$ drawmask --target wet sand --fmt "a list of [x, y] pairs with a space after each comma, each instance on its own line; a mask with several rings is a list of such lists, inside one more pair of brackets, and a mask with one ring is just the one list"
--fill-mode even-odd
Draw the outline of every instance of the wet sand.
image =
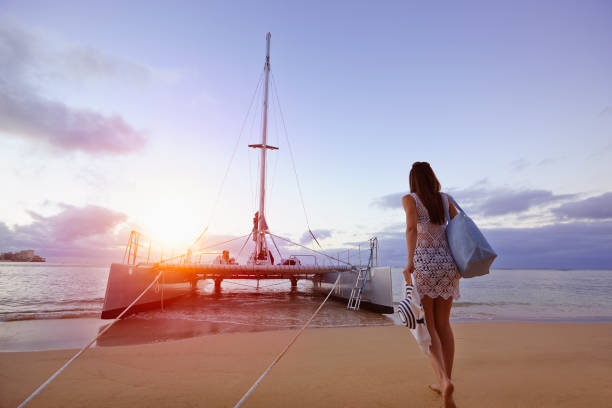
[[[150, 344], [92, 348], [77, 360], [31, 403], [31, 407], [87, 406], [91, 407], [176, 406], [232, 407], [294, 334], [294, 329], [261, 332], [228, 333]], [[554, 407], [612, 406], [612, 387], [609, 382], [612, 371], [612, 323], [463, 322], [453, 324], [458, 348], [454, 376], [457, 404], [461, 407]], [[307, 329], [285, 356], [263, 381], [243, 406], [258, 407], [314, 406], [323, 407], [439, 407], [440, 399], [426, 387], [435, 379], [427, 359], [420, 351], [406, 328], [395, 326]], [[0, 407], [15, 407], [73, 354], [74, 350], [0, 353]]]

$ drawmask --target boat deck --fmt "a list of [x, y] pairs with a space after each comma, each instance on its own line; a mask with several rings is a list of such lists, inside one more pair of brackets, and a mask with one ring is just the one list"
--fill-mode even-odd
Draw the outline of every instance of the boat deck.
[[354, 269], [354, 267], [342, 265], [335, 266], [283, 265], [253, 265], [231, 264], [164, 264], [151, 265], [153, 269], [160, 271], [173, 273], [190, 274], [199, 279], [281, 279], [312, 278], [318, 275], [341, 272], [346, 272]]

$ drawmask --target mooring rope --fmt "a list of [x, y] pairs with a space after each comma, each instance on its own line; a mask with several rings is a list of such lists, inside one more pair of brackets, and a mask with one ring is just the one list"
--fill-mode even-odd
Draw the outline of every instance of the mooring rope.
[[283, 356], [294, 343], [301, 334], [308, 326], [321, 309], [326, 302], [329, 298], [335, 289], [341, 277], [341, 273], [338, 273], [338, 276], [335, 282], [330, 291], [326, 297], [313, 314], [309, 319], [302, 327], [285, 347], [275, 358], [272, 362], [255, 382], [251, 387], [242, 397], [234, 407], [237, 408], [241, 406], [244, 402], [257, 387], [261, 382], [264, 378]]
[[114, 325], [120, 319], [124, 316], [126, 312], [140, 300], [144, 295], [160, 278], [163, 272], [161, 270], [156, 277], [138, 297], [105, 328], [94, 338], [51, 376], [17, 407], [20, 408], [24, 407], [48, 385], [66, 368], [94, 343], [94, 342]]

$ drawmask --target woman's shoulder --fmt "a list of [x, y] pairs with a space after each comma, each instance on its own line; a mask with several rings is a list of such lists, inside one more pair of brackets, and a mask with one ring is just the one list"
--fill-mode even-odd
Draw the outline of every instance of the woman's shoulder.
[[414, 193], [409, 193], [402, 196], [402, 205], [404, 206], [412, 204], [415, 204], [416, 206], [416, 200], [414, 196]]

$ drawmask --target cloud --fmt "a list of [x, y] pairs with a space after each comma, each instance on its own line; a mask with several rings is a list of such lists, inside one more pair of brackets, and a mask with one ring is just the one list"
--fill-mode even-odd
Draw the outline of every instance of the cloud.
[[[482, 229], [486, 236], [499, 255], [494, 266], [501, 268], [536, 268], [607, 269], [612, 268], [612, 192], [576, 201], [578, 194], [556, 194], [547, 190], [527, 189], [491, 188], [484, 179], [470, 188], [456, 189], [449, 191], [468, 212], [477, 215], [491, 216], [525, 212], [530, 209], [543, 206], [546, 214], [540, 213], [536, 218], [548, 214], [548, 220], [557, 223], [527, 228], [496, 228]], [[383, 258], [388, 262], [398, 266], [404, 265], [406, 256], [405, 241], [402, 225], [378, 233], [381, 243]], [[382, 208], [400, 208], [402, 192], [381, 197], [375, 203]], [[550, 212], [556, 217], [550, 219]], [[557, 207], [549, 207], [557, 202]]]
[[[49, 217], [30, 211], [33, 222], [27, 225], [17, 225], [11, 228], [0, 221], [0, 251], [13, 251], [25, 249], [34, 249], [41, 255], [47, 257], [50, 261], [100, 263], [120, 262], [131, 226], [126, 215], [101, 206], [87, 205], [82, 207], [60, 204], [60, 212]], [[597, 222], [575, 221], [531, 228], [496, 228], [482, 229], [485, 235], [499, 256], [493, 266], [497, 268], [612, 269], [612, 219]], [[400, 226], [377, 232], [381, 262], [385, 265], [402, 266], [406, 261], [406, 246], [404, 232]], [[232, 257], [236, 257], [245, 244], [239, 260], [245, 263], [254, 246], [252, 239], [240, 238], [212, 249], [230, 249]], [[295, 248], [284, 240], [275, 239], [285, 257], [293, 253], [304, 253], [303, 249]], [[201, 242], [202, 247], [236, 238], [232, 236], [209, 235]], [[326, 248], [327, 252], [335, 256], [348, 248], [352, 249], [351, 260], [356, 261], [356, 243], [344, 243], [346, 248]], [[333, 230], [314, 230], [318, 238], [326, 238], [332, 236]], [[366, 245], [362, 245], [362, 261], [366, 261], [367, 254]], [[275, 258], [278, 253], [273, 249]], [[610, 197], [606, 194], [600, 197]], [[153, 259], [157, 260], [159, 253]]]
[[114, 77], [126, 79], [131, 82], [135, 82], [139, 85], [144, 85], [151, 81], [154, 72], [149, 68], [131, 61], [118, 58], [105, 54], [91, 47], [81, 45], [77, 45], [61, 51], [51, 57], [57, 61], [56, 66], [60, 69], [58, 73], [60, 75], [68, 74], [84, 80], [95, 79], [102, 79]]
[[541, 160], [536, 163], [537, 166], [542, 167], [554, 164], [559, 162], [564, 157], [550, 157]]
[[108, 233], [112, 228], [128, 219], [125, 214], [119, 213], [100, 206], [89, 205], [82, 207], [77, 207], [65, 204], [60, 204], [62, 211], [55, 215], [47, 217], [42, 216], [32, 211], [27, 211], [34, 220], [34, 223], [26, 226], [17, 226], [15, 230], [18, 233], [24, 233], [30, 235], [46, 236], [60, 242], [72, 242], [77, 239], [94, 235]]
[[394, 193], [385, 195], [375, 199], [371, 204], [371, 205], [379, 207], [385, 209], [393, 209], [402, 208], [402, 203], [401, 201], [403, 196], [407, 194], [407, 192], [402, 193]]
[[548, 166], [554, 164], [558, 162], [563, 158], [561, 157], [549, 157], [542, 159], [535, 162], [527, 160], [523, 158], [513, 161], [509, 164], [513, 171], [522, 171], [530, 167], [536, 166], [537, 167], [543, 167]]
[[[130, 223], [127, 215], [101, 206], [89, 205], [79, 207], [66, 204], [59, 204], [60, 210], [57, 214], [45, 216], [33, 211], [27, 211], [33, 221], [26, 225], [16, 225], [11, 228], [0, 221], [0, 252], [17, 251], [25, 249], [34, 249], [37, 253], [52, 262], [70, 262], [108, 264], [121, 261], [130, 232], [133, 229], [146, 234], [145, 230]], [[245, 264], [256, 246], [252, 237], [229, 235], [204, 234], [197, 247], [192, 248], [195, 257], [199, 257], [198, 248], [209, 254], [203, 255], [202, 262], [210, 262], [216, 255], [209, 253], [224, 250], [230, 250], [230, 256]], [[293, 254], [309, 253], [284, 239], [274, 238], [275, 243], [268, 237], [268, 244], [273, 253], [276, 263], [281, 262], [276, 247], [285, 258]], [[160, 243], [153, 240], [150, 260], [156, 263], [162, 254]], [[164, 259], [184, 253], [186, 248], [167, 248], [163, 248]], [[331, 236], [332, 230], [314, 230], [318, 239]], [[145, 261], [146, 252], [140, 251], [143, 257], [139, 257], [139, 261]], [[146, 237], [142, 243], [146, 249], [149, 243]], [[304, 257], [303, 262], [310, 263], [312, 259]]]
[[[462, 207], [465, 210], [471, 214], [485, 216], [496, 216], [521, 213], [535, 207], [547, 205], [573, 198], [577, 195], [569, 194], [555, 194], [551, 191], [538, 189], [527, 189], [493, 188], [489, 186], [485, 179], [466, 189], [451, 189], [447, 192], [452, 195]], [[373, 201], [372, 205], [388, 209], [402, 208], [401, 197], [407, 193], [394, 193], [380, 197]]]
[[553, 209], [553, 213], [564, 219], [581, 219], [585, 220], [608, 219], [612, 219], [612, 191], [599, 196], [593, 197], [578, 201], [566, 203], [557, 208]]
[[608, 106], [606, 106], [600, 111], [598, 116], [601, 117], [612, 117], [612, 107]]
[[[316, 229], [312, 231], [314, 235], [319, 241], [323, 239], [331, 237], [332, 235], [333, 230], [327, 229]], [[309, 231], [305, 231], [302, 235], [299, 242], [304, 245], [311, 243], [313, 239]]]
[[[537, 268], [564, 269], [612, 269], [612, 221], [594, 223], [590, 222], [576, 222], [531, 228], [503, 228], [483, 229], [484, 234], [499, 256], [494, 263], [493, 268], [518, 268], [522, 269]], [[403, 232], [378, 233], [380, 245], [380, 251], [385, 265], [402, 266], [406, 263], [406, 244]]]
[[145, 137], [139, 132], [135, 130], [119, 116], [105, 116], [90, 110], [71, 108], [61, 103], [44, 99], [23, 91], [18, 95], [14, 92], [10, 92], [4, 84], [0, 81], [0, 130], [36, 141], [43, 141], [55, 147], [66, 150], [77, 150], [93, 154], [101, 153], [122, 154], [134, 152], [142, 148], [145, 142]]
[[484, 230], [485, 235], [493, 247], [499, 253], [499, 259], [494, 265], [498, 267], [521, 268], [597, 269], [612, 269], [612, 222], [600, 222], [596, 223], [582, 222], [550, 225], [536, 228], [508, 229], [496, 229]]
[[521, 171], [523, 170], [531, 164], [527, 159], [521, 158], [522, 159], [515, 160], [510, 163], [510, 167], [515, 171]]
[[49, 216], [44, 216], [32, 211], [28, 212], [34, 221], [29, 225], [16, 225], [12, 229], [0, 221], [0, 251], [13, 251], [25, 249], [35, 249], [40, 255], [58, 260], [75, 259], [82, 261], [93, 261], [102, 259], [113, 261], [119, 260], [128, 234], [127, 229], [115, 235], [114, 231], [128, 220], [126, 215], [103, 207], [91, 205], [77, 207], [65, 204], [60, 204], [61, 211], [57, 214]]
[[19, 137], [44, 142], [59, 149], [86, 152], [92, 154], [125, 154], [139, 150], [144, 146], [146, 138], [142, 132], [134, 129], [119, 115], [106, 115], [89, 109], [70, 107], [62, 102], [47, 98], [36, 85], [41, 82], [57, 80], [61, 78], [77, 82], [98, 77], [122, 76], [142, 81], [150, 76], [149, 69], [140, 65], [107, 56], [92, 49], [80, 46], [62, 47], [30, 30], [12, 23], [5, 19], [0, 19], [0, 60], [4, 62], [0, 68], [0, 135]]
[[551, 204], [559, 201], [573, 198], [575, 195], [566, 194], [558, 195], [548, 190], [532, 189], [518, 190], [503, 188], [492, 189], [480, 188], [469, 188], [462, 190], [451, 190], [450, 194], [459, 202], [463, 201], [468, 208], [475, 214], [486, 216], [497, 216], [524, 212], [534, 207]]

